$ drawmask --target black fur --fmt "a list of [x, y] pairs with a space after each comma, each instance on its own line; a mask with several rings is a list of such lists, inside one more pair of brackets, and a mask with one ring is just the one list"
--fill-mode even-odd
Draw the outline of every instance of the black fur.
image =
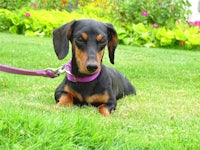
[[[57, 55], [59, 59], [63, 59], [68, 53], [69, 45], [69, 40], [72, 44], [72, 66], [71, 73], [77, 77], [81, 77], [88, 76], [88, 74], [80, 71], [80, 66], [77, 62], [77, 57], [78, 57], [76, 52], [75, 47], [77, 47], [82, 51], [87, 52], [87, 59], [85, 64], [89, 64], [89, 65], [93, 66], [93, 63], [98, 63], [96, 56], [98, 52], [102, 52], [100, 51], [105, 49], [106, 44], [108, 47], [110, 62], [114, 64], [114, 55], [115, 49], [117, 45], [117, 34], [115, 30], [111, 24], [107, 24], [103, 23], [93, 20], [81, 20], [77, 21], [73, 21], [59, 28], [54, 30], [53, 37], [54, 48]], [[117, 100], [121, 98], [126, 95], [132, 94], [136, 94], [136, 90], [131, 84], [121, 73], [116, 70], [109, 67], [103, 66], [100, 61], [100, 66], [97, 67], [101, 69], [100, 75], [94, 80], [90, 82], [85, 83], [81, 82], [75, 82], [69, 81], [67, 77], [66, 77], [56, 90], [55, 95], [56, 102], [59, 103], [61, 96], [71, 94], [70, 92], [66, 91], [65, 87], [67, 86], [81, 96], [83, 100], [79, 100], [78, 97], [73, 97], [73, 104], [78, 105], [84, 105], [90, 104], [97, 107], [104, 104], [106, 109], [111, 113], [112, 110], [115, 110], [117, 104]], [[100, 95], [105, 92], [109, 93], [108, 94], [108, 100], [105, 102], [100, 99], [90, 103], [86, 102], [86, 97], [97, 95], [98, 99], [98, 94]], [[103, 35], [103, 39], [97, 42], [96, 38], [98, 34]], [[80, 34], [85, 33], [87, 34], [87, 40], [83, 40]]]

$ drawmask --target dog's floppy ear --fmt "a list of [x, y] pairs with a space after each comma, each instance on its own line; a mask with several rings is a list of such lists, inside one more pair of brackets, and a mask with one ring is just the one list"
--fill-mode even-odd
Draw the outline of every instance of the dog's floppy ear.
[[117, 33], [114, 28], [112, 24], [106, 23], [106, 25], [108, 32], [108, 46], [107, 44], [109, 53], [109, 58], [111, 63], [114, 64], [114, 53], [118, 43], [118, 38]]
[[76, 21], [71, 21], [71, 22], [64, 25], [58, 28], [53, 31], [53, 39], [54, 49], [56, 54], [58, 58], [58, 59], [62, 60], [61, 59], [65, 58], [65, 57], [68, 53], [69, 45], [69, 41], [72, 34], [73, 29], [73, 25], [74, 25]]

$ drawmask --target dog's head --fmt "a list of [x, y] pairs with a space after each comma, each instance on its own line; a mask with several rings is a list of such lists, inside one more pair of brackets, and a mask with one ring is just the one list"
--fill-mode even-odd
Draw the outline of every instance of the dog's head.
[[62, 26], [58, 28], [53, 31], [53, 39], [54, 47], [56, 54], [59, 59], [61, 59], [65, 58], [68, 53], [69, 45], [69, 41], [71, 41], [72, 45], [72, 52], [78, 66], [79, 72], [85, 74], [93, 74], [97, 72], [101, 67], [101, 63], [106, 45], [108, 46], [109, 56], [110, 61], [113, 65], [114, 63], [114, 54], [118, 41], [117, 34], [115, 30], [111, 24], [98, 22], [98, 21], [87, 19], [89, 20], [83, 20], [73, 21]]

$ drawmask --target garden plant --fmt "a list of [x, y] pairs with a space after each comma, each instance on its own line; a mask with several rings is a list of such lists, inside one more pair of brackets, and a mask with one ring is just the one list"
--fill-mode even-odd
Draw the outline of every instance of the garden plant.
[[187, 0], [179, 0], [175, 1], [167, 0], [163, 1], [153, 0], [150, 1], [146, 0], [135, 0], [131, 2], [127, 0], [111, 1], [103, 0], [105, 1], [69, 1], [61, 0], [63, 1], [56, 0], [52, 1], [44, 0], [36, 0], [32, 2], [29, 2], [21, 0], [16, 7], [12, 6], [13, 1], [4, 1], [0, 3], [4, 9], [0, 9], [0, 31], [9, 31], [13, 33], [35, 36], [52, 36], [52, 30], [60, 25], [75, 19], [91, 18], [106, 22], [109, 22], [115, 25], [119, 35], [119, 42], [120, 44], [150, 47], [175, 47], [183, 49], [199, 49], [200, 41], [200, 25], [198, 20], [194, 22], [187, 22], [187, 16], [192, 12], [189, 10], [190, 4]]

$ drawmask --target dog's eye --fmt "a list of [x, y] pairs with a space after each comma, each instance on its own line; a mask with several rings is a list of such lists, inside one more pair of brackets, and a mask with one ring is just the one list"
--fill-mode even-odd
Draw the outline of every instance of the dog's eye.
[[99, 44], [103, 46], [104, 44], [104, 47], [107, 43], [107, 40], [103, 39], [100, 41], [99, 40]]
[[77, 37], [75, 41], [80, 44], [84, 43], [84, 41], [82, 37]]
[[107, 40], [101, 39], [103, 40], [99, 41], [99, 50], [100, 50], [104, 49], [107, 43]]

